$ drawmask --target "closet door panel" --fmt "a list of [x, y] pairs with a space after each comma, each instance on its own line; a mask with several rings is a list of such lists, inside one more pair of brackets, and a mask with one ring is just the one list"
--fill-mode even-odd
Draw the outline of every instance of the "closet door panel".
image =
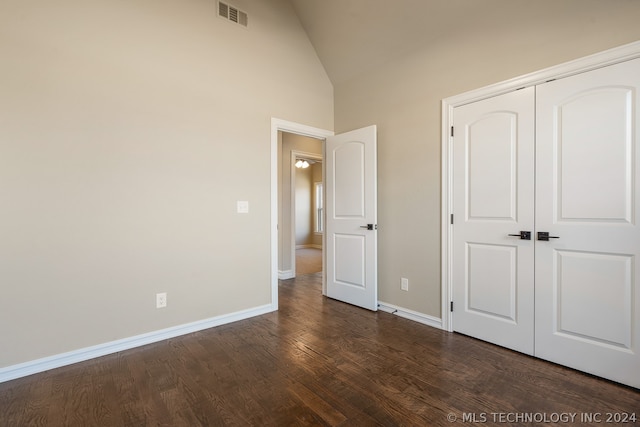
[[637, 169], [640, 162], [640, 121], [638, 108], [640, 103], [640, 59], [630, 61], [540, 85], [536, 89], [536, 232], [549, 232], [550, 239], [536, 241], [535, 324], [535, 355], [539, 357], [640, 388], [640, 331], [638, 313], [640, 309], [640, 228], [638, 224], [640, 175]]
[[453, 143], [454, 165], [453, 187], [454, 191], [453, 260], [453, 330], [528, 354], [533, 354], [533, 283], [534, 241], [519, 238], [520, 231], [533, 231], [534, 151], [534, 88], [528, 88], [455, 108], [455, 134]]

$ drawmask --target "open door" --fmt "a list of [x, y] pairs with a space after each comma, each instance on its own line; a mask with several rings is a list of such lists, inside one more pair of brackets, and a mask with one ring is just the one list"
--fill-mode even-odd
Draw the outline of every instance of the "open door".
[[325, 201], [326, 215], [326, 295], [331, 298], [371, 310], [377, 311], [377, 185], [376, 125], [367, 127], [327, 138], [325, 149], [326, 173], [326, 197]]

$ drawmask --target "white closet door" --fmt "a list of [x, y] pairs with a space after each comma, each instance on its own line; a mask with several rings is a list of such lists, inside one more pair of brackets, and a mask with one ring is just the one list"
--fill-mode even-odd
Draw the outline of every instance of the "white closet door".
[[528, 88], [455, 108], [453, 159], [454, 222], [453, 229], [453, 330], [529, 354], [533, 354], [534, 334], [534, 241], [519, 239], [520, 231], [533, 232], [534, 217], [534, 88]]
[[537, 86], [536, 232], [548, 232], [553, 239], [536, 241], [535, 355], [542, 358], [636, 387], [640, 387], [640, 229], [638, 222], [640, 211], [640, 59], [630, 61]]

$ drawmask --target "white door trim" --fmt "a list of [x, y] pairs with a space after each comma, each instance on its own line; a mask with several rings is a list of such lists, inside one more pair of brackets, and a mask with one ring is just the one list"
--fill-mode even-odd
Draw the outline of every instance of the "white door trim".
[[640, 57], [640, 41], [638, 41], [555, 66], [444, 99], [441, 106], [442, 110], [441, 180], [442, 184], [441, 217], [441, 267], [442, 271], [441, 294], [442, 298], [441, 305], [442, 328], [449, 331], [453, 331], [452, 318], [450, 307], [452, 299], [452, 261], [451, 254], [452, 228], [451, 224], [452, 204], [452, 146], [451, 129], [454, 124], [454, 108], [463, 105], [526, 87], [537, 85], [548, 81], [573, 75]]
[[[333, 131], [313, 127], [272, 117], [271, 122], [271, 225], [271, 306], [273, 310], [278, 310], [278, 203], [278, 132], [281, 131], [310, 137], [322, 140], [334, 135]], [[323, 291], [325, 286], [323, 282]]]

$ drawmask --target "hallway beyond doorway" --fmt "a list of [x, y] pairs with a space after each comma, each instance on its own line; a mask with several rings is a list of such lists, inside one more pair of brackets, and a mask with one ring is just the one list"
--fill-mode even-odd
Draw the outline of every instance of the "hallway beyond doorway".
[[296, 275], [301, 275], [322, 272], [322, 249], [318, 248], [300, 248], [296, 250]]

